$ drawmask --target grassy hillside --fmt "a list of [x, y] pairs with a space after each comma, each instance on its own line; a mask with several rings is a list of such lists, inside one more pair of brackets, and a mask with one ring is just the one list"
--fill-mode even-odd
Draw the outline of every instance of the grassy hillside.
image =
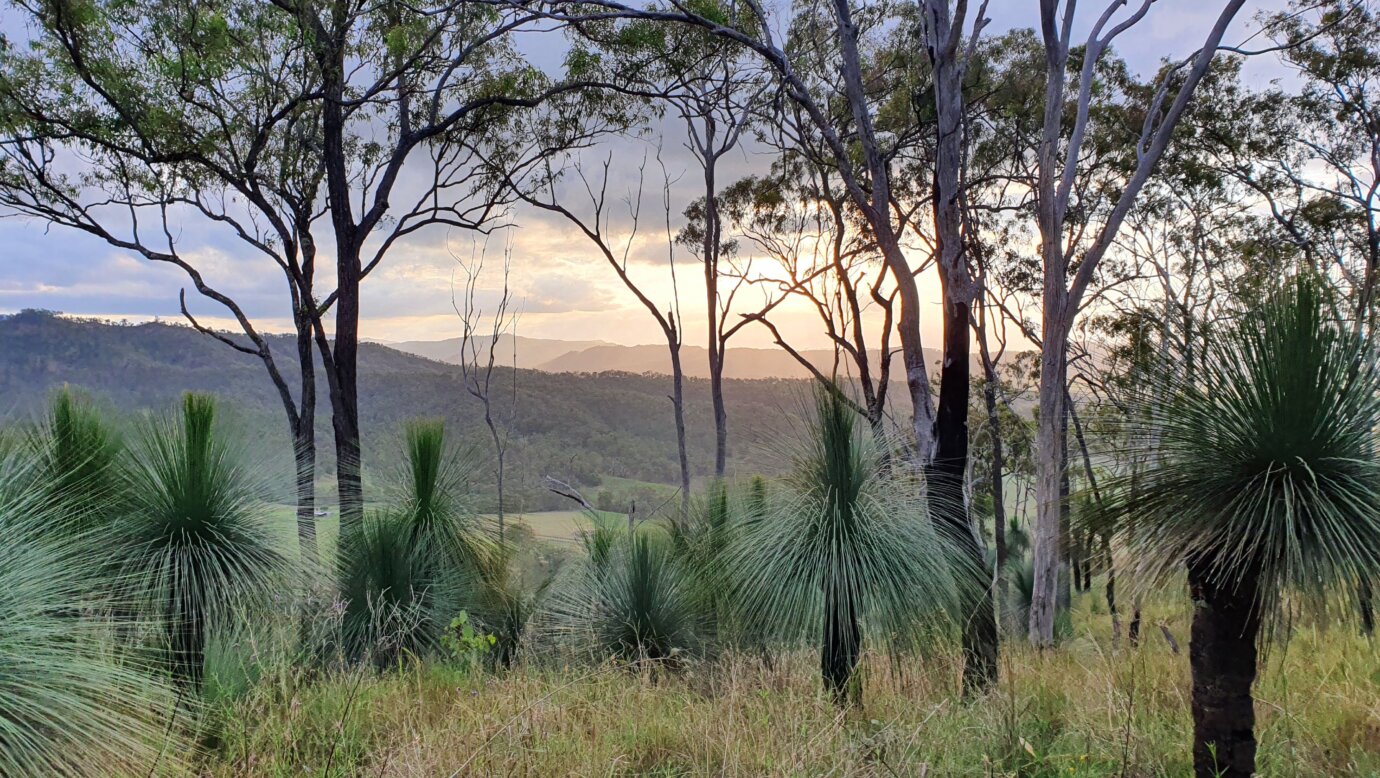
[[[125, 326], [30, 311], [0, 318], [0, 421], [31, 418], [40, 412], [52, 390], [66, 383], [81, 388], [118, 416], [165, 409], [185, 390], [219, 394], [244, 437], [262, 450], [258, 458], [274, 473], [289, 473], [290, 449], [280, 403], [260, 362], [182, 326], [158, 323]], [[549, 474], [580, 486], [592, 502], [604, 490], [615, 504], [633, 493], [624, 479], [665, 485], [677, 481], [676, 449], [666, 377], [621, 373], [557, 374], [519, 369], [510, 463], [517, 510], [566, 509], [573, 506], [546, 492], [541, 479]], [[366, 479], [381, 482], [399, 446], [399, 426], [410, 417], [445, 418], [451, 431], [475, 452], [475, 482], [481, 492], [492, 480], [479, 403], [464, 390], [458, 368], [366, 342], [360, 352], [361, 421], [364, 433]], [[731, 429], [730, 469], [740, 475], [774, 471], [784, 464], [770, 450], [809, 389], [803, 380], [730, 381], [726, 387]], [[713, 435], [707, 381], [689, 380], [687, 387], [687, 420], [693, 472], [700, 477], [711, 472]], [[320, 380], [318, 425], [323, 477], [330, 474], [330, 431], [326, 385]], [[291, 368], [292, 348], [285, 338], [272, 341], [286, 371]], [[509, 414], [511, 396], [497, 397], [499, 415]], [[514, 373], [505, 370], [494, 384], [510, 387]]]

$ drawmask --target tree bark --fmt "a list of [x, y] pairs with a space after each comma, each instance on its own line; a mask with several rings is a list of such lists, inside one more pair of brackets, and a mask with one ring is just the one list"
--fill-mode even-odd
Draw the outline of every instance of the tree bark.
[[[715, 165], [717, 158], [707, 158], [704, 166], [705, 208], [704, 264], [707, 304], [708, 348], [711, 398], [715, 429], [715, 453], [714, 474], [716, 479], [722, 479], [726, 472], [727, 440], [727, 416], [723, 393], [724, 349], [726, 345], [722, 336], [719, 319], [718, 270], [721, 236], [721, 226], [716, 195]], [[708, 146], [712, 149], [712, 133]]]
[[999, 617], [1007, 601], [1008, 589], [1006, 570], [1008, 552], [1005, 533], [1007, 520], [1004, 502], [1004, 450], [996, 394], [997, 374], [986, 339], [985, 308], [977, 332], [984, 373], [984, 401], [991, 444], [990, 487], [993, 503], [996, 577], [997, 608]]
[[298, 426], [294, 447], [296, 497], [297, 501], [296, 520], [300, 554], [304, 563], [315, 563], [318, 558], [315, 506], [315, 485], [316, 451], [313, 424], [304, 420]]
[[1373, 589], [1370, 576], [1363, 575], [1358, 583], [1358, 606], [1361, 620], [1362, 632], [1364, 636], [1369, 637], [1373, 636], [1375, 628], [1375, 623], [1373, 601]]
[[336, 386], [333, 395], [333, 428], [335, 436], [336, 463], [340, 505], [340, 538], [351, 537], [361, 529], [363, 521], [363, 496], [361, 472], [361, 449], [358, 410], [357, 375], [357, 340], [358, 314], [357, 295], [343, 295], [337, 300], [336, 338], [334, 348]]
[[[897, 323], [897, 329], [913, 412], [912, 421], [916, 449], [916, 461], [923, 465], [933, 459], [935, 412], [920, 330], [920, 301], [914, 273], [902, 248], [891, 216], [892, 200], [889, 163], [882, 153], [876, 139], [863, 82], [864, 78], [858, 42], [859, 33], [848, 0], [833, 0], [840, 47], [842, 80], [857, 129], [859, 144], [870, 179], [870, 191], [865, 193], [856, 179], [849, 185], [850, 194], [867, 219], [880, 252], [896, 283], [901, 308]], [[835, 151], [841, 164], [852, 166], [847, 154], [841, 147]]]
[[1062, 274], [1047, 272], [1047, 276], [1058, 276], [1052, 285], [1047, 277], [1045, 300], [1045, 334], [1041, 358], [1039, 415], [1037, 433], [1036, 521], [1033, 536], [1034, 576], [1029, 628], [1029, 642], [1038, 647], [1053, 646], [1056, 602], [1057, 598], [1062, 502], [1060, 498], [1064, 444], [1062, 419], [1065, 415], [1066, 329], [1062, 324], [1064, 299]]
[[679, 519], [683, 521], [689, 516], [690, 474], [686, 436], [686, 430], [684, 413], [683, 388], [684, 379], [680, 353], [679, 343], [674, 342], [669, 345], [672, 367], [673, 395], [671, 399], [673, 404], [674, 421], [676, 430], [681, 491], [680, 496], [680, 510]]
[[1117, 609], [1116, 590], [1116, 580], [1115, 569], [1109, 539], [1103, 535], [1103, 545], [1104, 557], [1107, 567], [1107, 576], [1105, 590], [1105, 595], [1110, 617], [1112, 630], [1112, 643], [1114, 648], [1119, 645], [1121, 634], [1121, 628], [1119, 614]]
[[1070, 511], [1069, 434], [1069, 399], [1066, 387], [1065, 408], [1061, 421], [1060, 439], [1061, 437], [1059, 488], [1059, 538], [1061, 566], [1058, 588], [1056, 614], [1066, 614], [1072, 607], [1072, 589], [1077, 583], [1075, 565], [1078, 551], [1072, 531], [1070, 520]]
[[970, 387], [970, 309], [967, 303], [956, 303], [945, 296], [944, 358], [936, 420], [936, 453], [926, 472], [933, 518], [958, 546], [965, 557], [964, 581], [965, 617], [962, 638], [964, 657], [963, 687], [966, 693], [982, 692], [996, 680], [998, 640], [992, 591], [986, 572], [986, 558], [980, 537], [972, 524], [964, 491], [968, 450], [968, 411]]
[[1251, 689], [1257, 670], [1257, 639], [1261, 621], [1256, 578], [1249, 571], [1238, 581], [1224, 581], [1210, 574], [1205, 565], [1200, 562], [1189, 564], [1189, 582], [1192, 598], [1195, 604], [1190, 645], [1190, 662], [1192, 673], [1194, 736], [1194, 767], [1197, 778], [1246, 778], [1254, 773], [1256, 749], [1254, 730], [1255, 717]]
[[314, 50], [322, 80], [321, 152], [336, 253], [335, 327], [334, 342], [327, 341], [323, 328], [317, 325], [316, 340], [327, 375], [331, 402], [339, 499], [340, 537], [343, 541], [355, 535], [363, 526], [363, 504], [357, 375], [361, 269], [359, 232], [351, 208], [351, 187], [344, 111], [346, 75], [345, 48], [346, 6], [338, 4], [327, 8], [331, 17], [329, 26], [317, 18], [310, 19], [315, 33]]

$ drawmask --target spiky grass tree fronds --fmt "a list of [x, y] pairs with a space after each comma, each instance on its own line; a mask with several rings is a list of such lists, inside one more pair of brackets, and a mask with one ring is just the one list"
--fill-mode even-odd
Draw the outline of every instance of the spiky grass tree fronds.
[[12, 488], [15, 484], [32, 482], [11, 460], [0, 460], [0, 593], [0, 776], [150, 774], [155, 764], [172, 770], [180, 761], [183, 745], [163, 742], [173, 696], [169, 688], [114, 649], [110, 627], [102, 618], [102, 598], [113, 586], [106, 576], [110, 568], [102, 563], [108, 538], [68, 533], [52, 534], [51, 506], [32, 491]]
[[744, 620], [787, 639], [819, 639], [823, 682], [839, 702], [860, 699], [850, 681], [860, 659], [865, 634], [882, 641], [903, 641], [921, 636], [929, 625], [953, 615], [960, 600], [959, 581], [951, 566], [958, 557], [949, 540], [933, 528], [918, 481], [884, 463], [883, 449], [854, 427], [854, 414], [835, 394], [821, 391], [792, 476], [759, 518], [745, 524], [730, 565], [738, 574]]
[[699, 651], [705, 619], [688, 570], [672, 548], [670, 536], [654, 526], [645, 526], [632, 533], [612, 522], [595, 520], [583, 537], [588, 554], [579, 563], [570, 565], [553, 585], [541, 614], [541, 627], [552, 644], [598, 661], [611, 658], [626, 662], [666, 662]]
[[1256, 674], [1258, 644], [1273, 632], [1261, 626], [1277, 613], [1286, 593], [1296, 602], [1313, 603], [1330, 592], [1354, 591], [1355, 582], [1380, 568], [1380, 468], [1375, 449], [1375, 431], [1380, 419], [1380, 384], [1371, 347], [1331, 314], [1320, 286], [1312, 280], [1301, 279], [1208, 341], [1196, 382], [1164, 380], [1173, 390], [1169, 399], [1147, 398], [1134, 422], [1133, 440], [1157, 446], [1157, 455], [1135, 483], [1118, 483], [1102, 520], [1118, 531], [1142, 572], [1160, 577], [1186, 563], [1195, 608], [1192, 627], [1194, 758], [1197, 775], [1246, 776], [1254, 770], [1255, 747], [1251, 687]]
[[404, 446], [405, 464], [398, 479], [394, 506], [369, 517], [359, 535], [344, 544], [341, 557], [341, 586], [347, 605], [344, 629], [352, 655], [370, 654], [386, 665], [400, 649], [417, 653], [435, 648], [447, 623], [469, 604], [467, 598], [479, 592], [479, 574], [497, 548], [466, 504], [466, 472], [460, 459], [446, 446], [444, 426], [438, 421], [418, 421], [406, 425]]
[[131, 455], [126, 487], [130, 508], [118, 523], [118, 563], [132, 575], [133, 595], [144, 611], [164, 625], [168, 668], [182, 688], [194, 692], [201, 686], [207, 632], [266, 603], [267, 597], [285, 580], [287, 566], [263, 520], [263, 492], [239, 451], [217, 429], [215, 400], [207, 395], [188, 394], [183, 397], [180, 416], [150, 423]]
[[457, 581], [438, 575], [434, 556], [418, 547], [414, 534], [414, 526], [396, 513], [379, 513], [367, 516], [360, 532], [347, 542], [341, 552], [341, 595], [346, 605], [342, 629], [348, 655], [354, 658], [371, 657], [380, 667], [390, 665], [401, 652], [419, 654], [433, 650], [438, 646], [441, 632], [451, 617], [464, 607], [461, 591]]
[[479, 572], [479, 588], [472, 600], [472, 611], [481, 629], [495, 638], [494, 650], [490, 654], [495, 665], [504, 669], [511, 667], [527, 638], [528, 627], [554, 580], [552, 573], [539, 573], [534, 580], [526, 580], [516, 567], [518, 549], [511, 543], [502, 542], [496, 551], [488, 556]]
[[493, 553], [495, 545], [468, 504], [468, 469], [463, 458], [447, 446], [444, 425], [439, 419], [410, 422], [405, 429], [405, 470], [401, 479], [404, 488], [398, 496], [397, 518], [409, 527], [413, 544], [419, 554], [434, 557], [433, 563], [446, 569], [435, 574], [462, 575], [473, 579], [486, 555]]
[[114, 430], [107, 425], [93, 406], [65, 387], [54, 395], [48, 416], [29, 441], [40, 464], [37, 476], [57, 525], [65, 531], [79, 532], [107, 523], [116, 513], [119, 489], [121, 440]]
[[665, 542], [647, 533], [637, 533], [623, 549], [619, 557], [600, 579], [596, 593], [597, 617], [593, 626], [599, 644], [614, 655], [625, 660], [665, 660], [674, 657], [677, 651], [694, 649], [700, 619], [685, 572], [670, 553]]
[[704, 614], [707, 644], [726, 642], [734, 637], [731, 621], [733, 616], [732, 585], [727, 556], [732, 544], [733, 533], [742, 523], [746, 508], [730, 500], [730, 491], [727, 483], [718, 481], [711, 484], [705, 494], [693, 500], [686, 521], [671, 523], [668, 527], [671, 549], [686, 572], [692, 587], [691, 595], [697, 600], [699, 609]]

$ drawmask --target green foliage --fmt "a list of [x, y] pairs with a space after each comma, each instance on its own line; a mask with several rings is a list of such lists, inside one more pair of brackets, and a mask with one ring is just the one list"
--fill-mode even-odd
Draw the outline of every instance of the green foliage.
[[192, 690], [200, 686], [207, 634], [233, 618], [245, 618], [284, 583], [285, 560], [263, 523], [261, 491], [239, 452], [216, 430], [214, 399], [205, 395], [185, 395], [180, 418], [165, 418], [148, 424], [139, 443], [131, 452], [126, 488], [129, 507], [117, 524], [116, 564], [130, 573], [131, 594], [142, 612], [157, 620], [165, 630], [168, 667], [177, 681]]
[[179, 764], [183, 743], [164, 743], [172, 691], [132, 660], [116, 651], [112, 625], [102, 616], [112, 583], [104, 563], [109, 537], [53, 531], [52, 507], [23, 489], [31, 474], [21, 471], [12, 456], [0, 461], [0, 604], [0, 774], [89, 776], [146, 772], [161, 759], [165, 767]]
[[459, 615], [452, 619], [441, 639], [441, 645], [452, 661], [467, 672], [478, 669], [483, 659], [493, 648], [497, 642], [496, 636], [478, 631], [470, 620], [469, 615], [466, 611], [461, 611]]
[[1289, 591], [1322, 596], [1380, 568], [1380, 466], [1375, 453], [1375, 429], [1380, 420], [1380, 389], [1373, 349], [1347, 325], [1335, 319], [1318, 282], [1300, 277], [1269, 301], [1209, 339], [1196, 382], [1169, 375], [1155, 385], [1171, 387], [1171, 397], [1142, 397], [1131, 425], [1134, 444], [1158, 454], [1134, 483], [1129, 476], [1111, 484], [1108, 506], [1094, 518], [1122, 534], [1140, 571], [1161, 578], [1189, 560], [1201, 565], [1210, 579], [1222, 583], [1257, 582], [1267, 610]]

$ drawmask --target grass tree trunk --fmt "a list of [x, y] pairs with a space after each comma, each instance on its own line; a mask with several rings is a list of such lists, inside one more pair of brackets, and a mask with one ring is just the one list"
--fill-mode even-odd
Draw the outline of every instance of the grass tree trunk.
[[1358, 604], [1363, 635], [1370, 637], [1374, 635], [1375, 624], [1373, 600], [1373, 589], [1370, 577], [1363, 575], [1358, 584]]
[[167, 626], [169, 643], [170, 672], [173, 679], [183, 694], [193, 700], [201, 687], [205, 661], [205, 620], [200, 599], [194, 588], [185, 585], [181, 587], [175, 587], [171, 595], [170, 610]]
[[1254, 734], [1255, 717], [1251, 689], [1257, 670], [1257, 639], [1261, 623], [1257, 585], [1254, 575], [1245, 575], [1237, 582], [1210, 575], [1202, 563], [1189, 565], [1189, 585], [1194, 604], [1190, 648], [1195, 775], [1199, 778], [1245, 778], [1254, 774], [1256, 749]]
[[821, 671], [825, 686], [839, 705], [861, 704], [861, 690], [859, 685], [850, 683], [860, 658], [862, 636], [858, 616], [858, 608], [853, 596], [836, 585], [826, 593], [824, 630], [821, 654]]

